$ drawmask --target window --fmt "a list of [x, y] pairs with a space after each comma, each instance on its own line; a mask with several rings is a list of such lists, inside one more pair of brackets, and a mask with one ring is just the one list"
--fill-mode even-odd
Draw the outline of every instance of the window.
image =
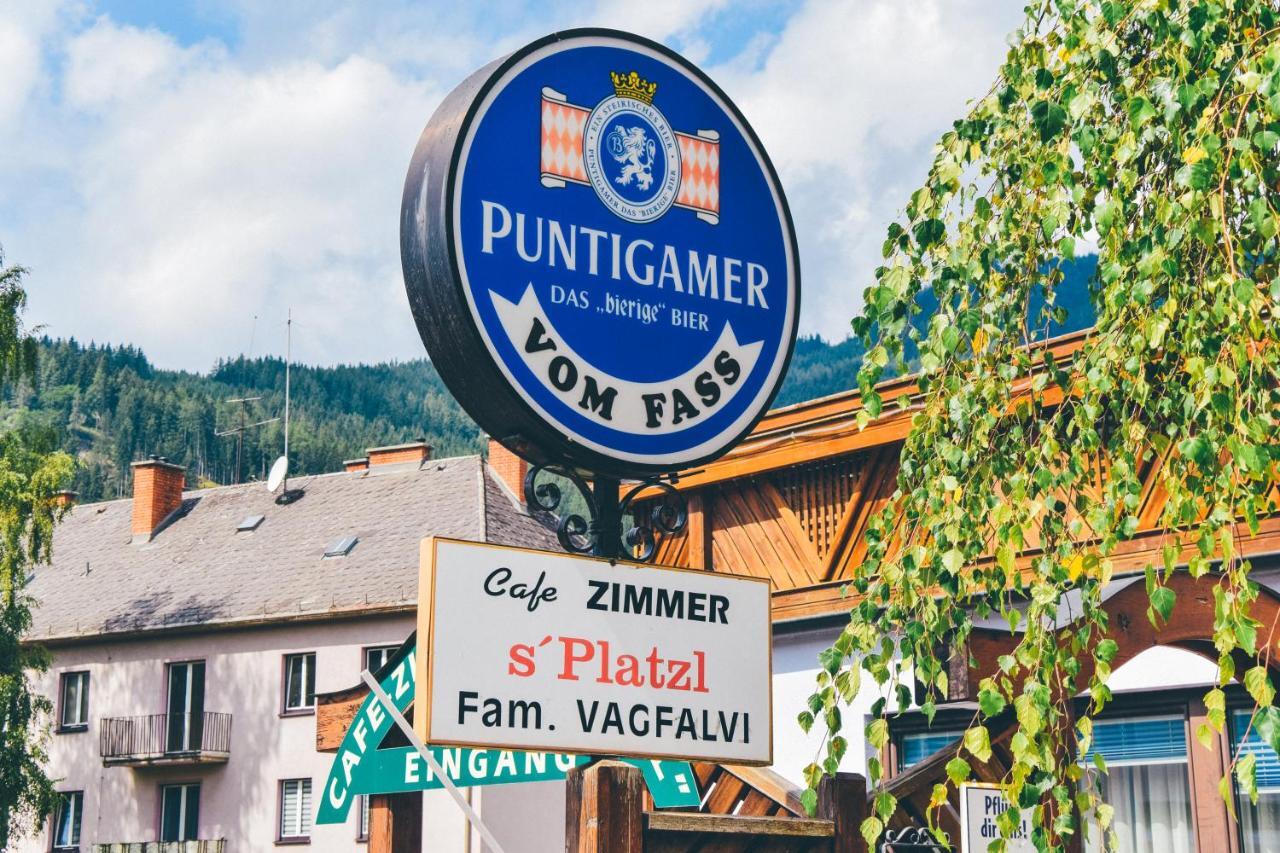
[[963, 729], [950, 730], [928, 731], [904, 734], [899, 740], [899, 771], [905, 770], [919, 763], [963, 736]]
[[1232, 735], [1238, 755], [1254, 754], [1256, 761], [1256, 780], [1258, 792], [1258, 804], [1253, 806], [1247, 793], [1237, 785], [1237, 802], [1242, 850], [1246, 853], [1266, 853], [1280, 848], [1280, 759], [1255, 728], [1250, 728], [1251, 710], [1238, 710], [1232, 713]]
[[78, 851], [80, 843], [81, 823], [83, 808], [83, 791], [63, 792], [54, 815], [52, 850], [57, 851]]
[[1091, 823], [1086, 851], [1114, 853], [1193, 853], [1196, 849], [1191, 805], [1186, 723], [1183, 716], [1166, 716], [1095, 721], [1089, 751], [1080, 758], [1085, 767], [1093, 768], [1093, 754], [1101, 753], [1109, 772], [1103, 775], [1091, 769], [1089, 776], [1104, 801], [1114, 808], [1113, 827], [1117, 843], [1113, 846], [1104, 844], [1095, 822]]
[[357, 841], [368, 841], [369, 837], [370, 815], [370, 809], [371, 797], [361, 794], [358, 798], [358, 806]]
[[311, 828], [311, 779], [291, 779], [280, 782], [280, 810], [279, 841], [308, 842]]
[[61, 677], [59, 731], [83, 731], [88, 727], [89, 673], [86, 671], [62, 673]]
[[331, 543], [326, 549], [324, 553], [324, 558], [332, 558], [345, 557], [353, 548], [358, 541], [358, 537], [349, 535], [340, 538]]
[[316, 657], [315, 653], [305, 653], [285, 656], [284, 677], [284, 713], [306, 713], [314, 710], [315, 680], [315, 669]]
[[372, 647], [365, 649], [365, 668], [371, 673], [376, 674], [393, 656], [399, 647], [397, 646], [381, 646], [379, 647]]
[[166, 753], [191, 752], [201, 750], [203, 742], [205, 678], [205, 664], [203, 660], [168, 664], [168, 688], [166, 730]]
[[246, 516], [237, 526], [237, 532], [251, 532], [256, 530], [259, 525], [263, 522], [265, 516], [260, 514]]
[[200, 785], [195, 783], [190, 784], [166, 785], [161, 787], [161, 841], [186, 841], [198, 839]]

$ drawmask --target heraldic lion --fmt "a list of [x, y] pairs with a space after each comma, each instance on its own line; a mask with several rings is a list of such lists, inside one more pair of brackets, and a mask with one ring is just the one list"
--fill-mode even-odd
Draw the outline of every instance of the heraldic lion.
[[615, 179], [616, 184], [627, 186], [635, 178], [638, 188], [643, 191], [648, 191], [653, 179], [652, 168], [656, 150], [655, 141], [648, 139], [644, 128], [640, 127], [623, 128], [619, 126], [614, 128], [609, 135], [607, 142], [608, 150], [617, 162], [624, 164], [622, 171]]

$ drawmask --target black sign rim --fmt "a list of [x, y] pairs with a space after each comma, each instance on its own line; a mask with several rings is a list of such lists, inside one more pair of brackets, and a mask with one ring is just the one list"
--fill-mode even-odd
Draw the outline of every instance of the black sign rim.
[[[740, 443], [769, 411], [786, 378], [794, 351], [800, 316], [802, 292], [798, 239], [790, 206], [773, 161], [755, 131], [735, 102], [702, 70], [669, 47], [635, 34], [608, 28], [573, 28], [546, 35], [477, 70], [446, 96], [419, 137], [406, 178], [402, 201], [400, 231], [403, 274], [413, 316], [432, 363], [445, 386], [478, 425], [510, 450], [537, 464], [559, 464], [582, 471], [632, 478], [692, 469], [718, 459]], [[513, 66], [530, 54], [556, 42], [582, 38], [606, 38], [637, 45], [660, 54], [705, 85], [737, 121], [753, 147], [778, 200], [789, 243], [794, 309], [781, 346], [786, 347], [779, 372], [757, 411], [737, 434], [721, 442], [714, 451], [674, 464], [646, 463], [609, 456], [574, 440], [537, 412], [501, 372], [477, 327], [468, 304], [457, 257], [453, 203], [463, 145], [486, 96]], [[433, 267], [436, 276], [447, 276], [450, 286], [442, 287], [432, 276]]]

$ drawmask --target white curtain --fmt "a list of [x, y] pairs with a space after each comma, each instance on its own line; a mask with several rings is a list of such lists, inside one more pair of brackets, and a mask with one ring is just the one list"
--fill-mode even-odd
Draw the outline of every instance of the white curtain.
[[1242, 844], [1245, 853], [1280, 853], [1280, 792], [1269, 792], [1260, 794], [1257, 806], [1253, 806], [1247, 795], [1240, 796], [1238, 802], [1240, 820]]
[[1161, 764], [1111, 766], [1108, 774], [1095, 777], [1099, 783], [1102, 799], [1114, 808], [1113, 828], [1117, 842], [1113, 846], [1100, 836], [1096, 822], [1090, 822], [1087, 851], [1094, 853], [1195, 853], [1187, 763], [1183, 762]]

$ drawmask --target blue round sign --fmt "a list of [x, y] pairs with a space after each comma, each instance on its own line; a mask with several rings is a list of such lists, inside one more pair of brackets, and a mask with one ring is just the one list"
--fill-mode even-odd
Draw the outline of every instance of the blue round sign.
[[759, 141], [737, 109], [703, 73], [673, 52], [635, 36], [609, 31], [576, 31], [548, 37], [477, 73], [446, 100], [422, 136], [406, 186], [402, 227], [406, 280], [419, 327], [438, 370], [467, 410], [492, 434], [538, 456], [623, 475], [675, 470], [711, 460], [737, 442], [766, 410], [783, 377], [794, 340], [798, 314], [799, 270], [794, 231], [780, 183]]

